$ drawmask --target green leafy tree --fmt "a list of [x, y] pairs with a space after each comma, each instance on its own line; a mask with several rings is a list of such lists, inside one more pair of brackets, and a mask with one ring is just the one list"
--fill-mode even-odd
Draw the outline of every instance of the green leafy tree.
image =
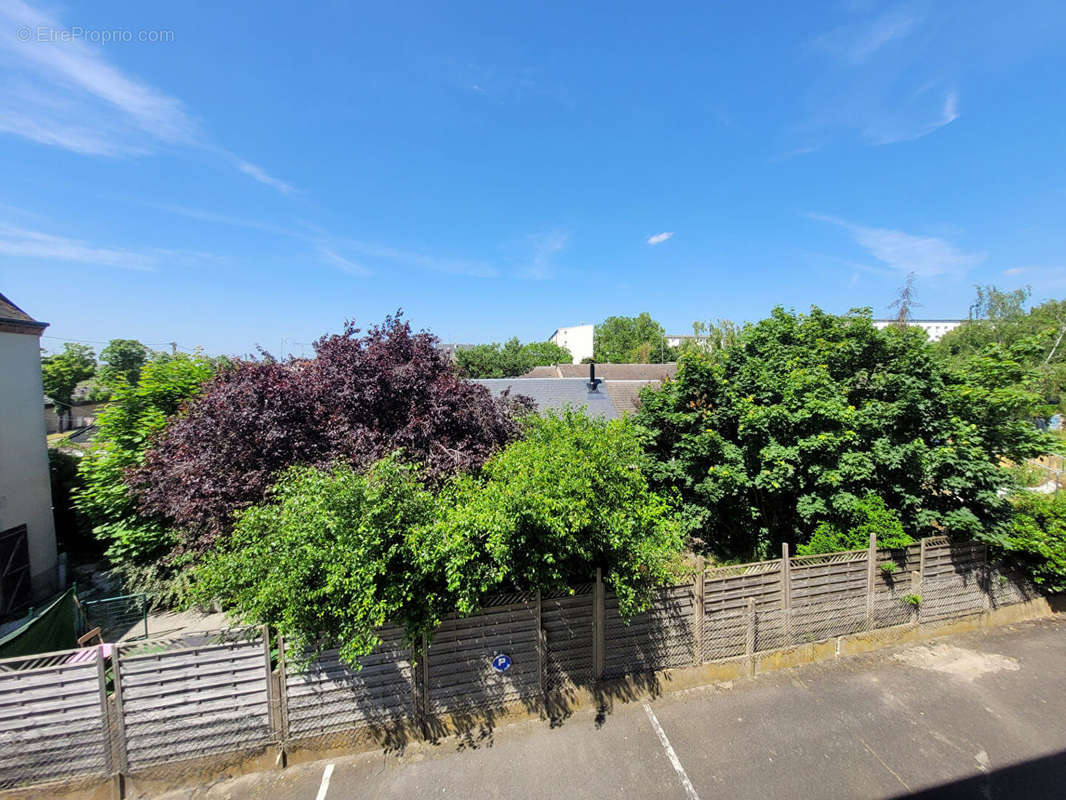
[[775, 309], [769, 318], [747, 328], [719, 359], [696, 353], [682, 357], [677, 377], [657, 391], [644, 390], [638, 418], [654, 461], [653, 487], [675, 488], [682, 494], [687, 533], [701, 546], [723, 558], [766, 557], [784, 541], [805, 545], [822, 522], [841, 532], [854, 529], [856, 503], [876, 494], [899, 519], [908, 535], [921, 536], [941, 531], [990, 538], [1009, 520], [1009, 505], [999, 494], [1011, 481], [1000, 465], [1003, 459], [1019, 460], [1046, 450], [1048, 443], [1023, 416], [1037, 400], [1024, 367], [1004, 354], [975, 356], [960, 370], [939, 363], [921, 331], [915, 328], [876, 330], [867, 308], [840, 318], [813, 308], [808, 316]]
[[642, 312], [638, 317], [615, 316], [609, 317], [596, 327], [594, 333], [594, 348], [595, 360], [602, 363], [662, 363], [676, 360], [677, 351], [669, 346], [666, 340], [664, 328], [650, 316], [649, 312]]
[[518, 338], [513, 337], [502, 345], [497, 343], [481, 345], [461, 349], [456, 352], [456, 362], [460, 371], [464, 376], [472, 378], [492, 378], [515, 377], [529, 371], [534, 364], [531, 356], [525, 352]]
[[881, 498], [871, 493], [853, 503], [850, 509], [845, 509], [851, 527], [844, 531], [827, 522], [820, 523], [807, 543], [799, 545], [796, 550], [798, 556], [868, 548], [871, 534], [875, 534], [878, 548], [899, 549], [914, 543], [914, 539], [906, 533], [897, 514], [887, 507]]
[[1036, 583], [1046, 592], [1055, 593], [1066, 591], [1066, 492], [1058, 492], [1048, 495], [1026, 492], [1021, 492], [1015, 499], [1014, 515], [1009, 531], [999, 542], [1002, 548], [1025, 567]]
[[59, 418], [61, 429], [64, 414], [69, 425], [74, 391], [80, 382], [87, 380], [95, 374], [96, 362], [92, 348], [84, 344], [66, 343], [62, 352], [44, 357], [42, 361], [42, 381], [44, 393], [54, 401], [56, 413]]
[[572, 364], [573, 357], [568, 349], [550, 341], [543, 342], [531, 342], [524, 345], [521, 352], [532, 361], [532, 366], [544, 366], [558, 364]]
[[106, 556], [125, 576], [131, 588], [150, 590], [162, 601], [169, 601], [174, 570], [160, 562], [176, 542], [170, 529], [160, 518], [142, 513], [131, 495], [125, 479], [128, 470], [140, 465], [152, 436], [164, 428], [168, 418], [178, 413], [182, 403], [199, 392], [202, 383], [212, 375], [214, 366], [210, 359], [197, 355], [180, 355], [150, 361], [143, 366], [136, 384], [118, 383], [111, 403], [97, 417], [98, 430], [93, 447], [79, 462], [79, 472], [83, 485], [74, 491], [75, 507], [92, 523], [94, 535], [107, 546]]
[[294, 467], [285, 472], [273, 490], [271, 501], [240, 512], [233, 530], [197, 569], [192, 596], [204, 603], [217, 602], [243, 623], [268, 623], [285, 636], [296, 652], [311, 655], [321, 646], [339, 645], [341, 657], [350, 662], [378, 645], [378, 628], [389, 621], [402, 625], [413, 643], [432, 628], [449, 608], [449, 593], [431, 555], [421, 545], [420, 532], [435, 519], [437, 500], [420, 485], [417, 468], [391, 457], [378, 461], [363, 475], [345, 464], [322, 470], [311, 467]]
[[485, 464], [480, 475], [457, 478], [442, 504], [443, 519], [431, 530], [431, 545], [443, 567], [461, 613], [473, 612], [486, 592], [508, 588], [526, 591], [564, 588], [575, 582], [587, 581], [601, 566], [606, 584], [618, 594], [620, 611], [626, 616], [645, 608], [655, 587], [668, 580], [677, 565], [682, 543], [680, 523], [668, 500], [650, 490], [645, 473], [647, 462], [630, 419], [603, 421], [569, 409], [559, 414], [531, 415], [525, 419], [525, 435]]
[[135, 385], [138, 381], [141, 370], [151, 354], [150, 349], [136, 340], [122, 339], [113, 339], [99, 353], [100, 366], [98, 377], [105, 385], [114, 386], [120, 382]]

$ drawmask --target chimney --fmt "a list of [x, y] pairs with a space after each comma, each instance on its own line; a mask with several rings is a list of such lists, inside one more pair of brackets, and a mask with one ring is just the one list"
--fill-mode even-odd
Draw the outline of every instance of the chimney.
[[595, 363], [590, 361], [589, 366], [590, 370], [589, 374], [589, 378], [587, 382], [587, 387], [589, 392], [597, 392], [599, 384], [603, 381], [595, 377]]

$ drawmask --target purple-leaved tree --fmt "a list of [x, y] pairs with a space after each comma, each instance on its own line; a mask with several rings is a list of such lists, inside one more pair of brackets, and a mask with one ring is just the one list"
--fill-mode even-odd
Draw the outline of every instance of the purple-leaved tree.
[[432, 485], [455, 473], [478, 469], [494, 452], [519, 436], [516, 417], [533, 406], [526, 398], [494, 398], [487, 389], [460, 379], [430, 333], [413, 334], [399, 312], [363, 334], [349, 321], [341, 334], [321, 337], [315, 344], [316, 357], [309, 361], [238, 361], [207, 383], [199, 396], [155, 438], [142, 466], [128, 474], [128, 481], [145, 510], [162, 515], [176, 524], [185, 550], [202, 551], [230, 530], [234, 512], [262, 500], [281, 469], [298, 464], [324, 465], [338, 460], [362, 468], [398, 450], [404, 460], [421, 463], [423, 477]]

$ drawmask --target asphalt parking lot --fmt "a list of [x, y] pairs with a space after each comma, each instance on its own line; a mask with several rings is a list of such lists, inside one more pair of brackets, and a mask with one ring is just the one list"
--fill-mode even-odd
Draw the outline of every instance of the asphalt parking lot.
[[557, 727], [536, 719], [500, 726], [474, 736], [409, 747], [401, 754], [367, 753], [222, 781], [166, 795], [166, 799], [354, 800], [358, 798], [667, 798], [681, 800], [720, 798], [1066, 798], [1066, 618], [1055, 618], [908, 645], [694, 690], [664, 694], [648, 702], [617, 703], [606, 712], [578, 711]]

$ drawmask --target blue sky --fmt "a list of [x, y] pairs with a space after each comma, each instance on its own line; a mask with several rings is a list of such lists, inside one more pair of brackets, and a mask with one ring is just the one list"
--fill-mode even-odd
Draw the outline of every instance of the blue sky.
[[776, 304], [841, 311], [869, 304], [881, 316], [909, 270], [917, 272], [921, 317], [965, 317], [975, 283], [1033, 287], [1034, 299], [1066, 296], [1066, 7], [1061, 2], [767, 3], [386, 3], [29, 3], [0, 0], [0, 290], [51, 327], [44, 343], [129, 337], [240, 354], [262, 346], [296, 352], [349, 317], [373, 323], [395, 308], [448, 340], [544, 339], [558, 326], [648, 310], [672, 332], [687, 332], [696, 318], [758, 319]]

